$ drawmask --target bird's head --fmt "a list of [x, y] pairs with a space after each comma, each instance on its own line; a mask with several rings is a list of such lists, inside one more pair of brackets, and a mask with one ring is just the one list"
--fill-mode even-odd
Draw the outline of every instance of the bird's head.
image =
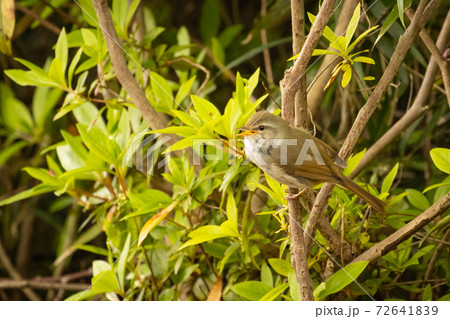
[[238, 128], [243, 131], [236, 136], [242, 136], [251, 140], [262, 139], [267, 139], [265, 140], [273, 139], [288, 138], [289, 134], [289, 126], [282, 118], [275, 115], [269, 112], [265, 111], [259, 111], [252, 115], [247, 122], [245, 127]]

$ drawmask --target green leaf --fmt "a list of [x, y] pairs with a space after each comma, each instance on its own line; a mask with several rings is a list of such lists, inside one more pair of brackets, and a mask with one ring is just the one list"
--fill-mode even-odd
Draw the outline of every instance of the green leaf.
[[39, 180], [44, 184], [48, 186], [58, 187], [62, 186], [54, 176], [50, 175], [49, 171], [45, 169], [41, 168], [26, 167], [22, 169], [28, 173], [28, 174], [34, 178]]
[[223, 233], [221, 227], [216, 225], [206, 225], [208, 226], [203, 226], [196, 229], [187, 235], [192, 239], [183, 244], [179, 249], [180, 250], [186, 247], [212, 240], [225, 237], [229, 237], [229, 235]]
[[404, 20], [404, 1], [402, 0], [397, 0], [398, 11], [398, 15], [401, 22], [404, 28], [406, 28]]
[[370, 64], [375, 64], [375, 61], [372, 59], [368, 57], [360, 56], [359, 57], [355, 57], [353, 60], [353, 62], [360, 62]]
[[362, 151], [356, 154], [354, 154], [347, 160], [346, 167], [343, 171], [343, 174], [346, 176], [350, 175], [350, 174], [357, 166], [362, 159], [366, 151], [366, 149], [363, 149]]
[[[329, 54], [333, 55], [340, 56], [342, 55], [338, 52], [332, 51], [331, 50], [315, 49], [313, 52], [312, 56], [331, 55]], [[290, 60], [293, 59], [292, 57]], [[298, 56], [299, 55], [295, 56], [298, 57]]]
[[115, 274], [112, 269], [107, 269], [94, 276], [91, 281], [92, 285], [91, 292], [97, 294], [112, 292], [121, 293], [119, 283]]
[[217, 38], [213, 37], [211, 40], [212, 52], [215, 59], [222, 65], [226, 64], [225, 63], [225, 52], [221, 44]]
[[209, 45], [212, 37], [216, 36], [219, 30], [220, 26], [220, 6], [218, 0], [206, 0], [203, 4], [200, 19], [200, 32], [203, 42]]
[[422, 300], [425, 301], [432, 301], [432, 289], [430, 284], [427, 284], [424, 290]]
[[296, 301], [300, 301], [301, 300], [300, 287], [298, 283], [296, 277], [295, 272], [292, 268], [289, 272], [288, 276], [288, 280], [290, 288], [290, 294], [292, 299]]
[[196, 78], [196, 76], [192, 76], [191, 78], [186, 81], [183, 82], [177, 92], [175, 99], [176, 104], [181, 104], [186, 97], [189, 93]]
[[81, 12], [86, 22], [90, 25], [96, 28], [99, 26], [95, 10], [94, 9], [93, 2], [90, 0], [77, 0], [79, 4], [82, 8]]
[[179, 203], [181, 201], [178, 199], [162, 210], [157, 214], [151, 217], [144, 225], [140, 231], [138, 239], [138, 245], [139, 247], [142, 243], [147, 237], [150, 231], [154, 229]]
[[408, 200], [412, 205], [420, 210], [424, 210], [428, 209], [430, 205], [427, 198], [419, 191], [414, 189], [407, 189], [406, 191]]
[[285, 283], [281, 285], [274, 288], [268, 292], [262, 297], [258, 300], [261, 301], [272, 301], [278, 297], [281, 293], [289, 287], [289, 283]]
[[88, 156], [88, 152], [84, 146], [83, 147], [81, 137], [77, 136], [77, 137], [72, 136], [71, 134], [63, 130], [62, 129], [61, 133], [64, 139], [70, 146], [72, 150], [81, 160], [86, 161], [86, 160]]
[[62, 61], [56, 58], [52, 60], [49, 71], [48, 75], [51, 80], [58, 84], [61, 88], [66, 86], [65, 81]]
[[166, 79], [154, 72], [150, 72], [151, 80], [151, 84], [152, 90], [157, 99], [157, 103], [161, 103], [160, 107], [168, 111], [173, 108], [173, 104], [174, 100], [173, 96], [172, 91]]
[[244, 26], [240, 24], [236, 24], [228, 27], [221, 33], [218, 39], [221, 44], [223, 48], [227, 48], [232, 42], [235, 37], [242, 31], [243, 27]]
[[268, 286], [273, 287], [273, 277], [272, 273], [270, 269], [265, 261], [264, 260], [261, 266], [261, 282], [267, 285]]
[[222, 233], [228, 236], [240, 237], [240, 235], [237, 228], [237, 221], [227, 220], [221, 224], [220, 227]]
[[108, 256], [109, 253], [107, 249], [91, 245], [78, 245], [73, 247], [76, 248], [74, 249], [90, 252], [99, 255], [104, 256]]
[[350, 65], [346, 65], [348, 64], [342, 66], [343, 74], [342, 83], [341, 81], [341, 85], [344, 89], [347, 86], [351, 79], [352, 75], [352, 71]]
[[73, 114], [78, 123], [83, 124], [89, 127], [93, 126], [99, 128], [102, 132], [106, 133], [106, 127], [105, 123], [103, 119], [99, 114], [100, 111], [90, 102], [86, 102], [73, 109]]
[[359, 22], [360, 16], [361, 6], [360, 8], [360, 3], [358, 3], [353, 13], [353, 15], [351, 19], [347, 28], [345, 36], [346, 42], [345, 48], [348, 49], [349, 46], [351, 42], [351, 40], [357, 28]]
[[173, 126], [162, 129], [153, 131], [163, 134], [176, 134], [181, 136], [186, 137], [190, 136], [195, 135], [198, 130], [192, 127], [186, 126]]
[[377, 26], [379, 25], [372, 27], [364, 32], [353, 42], [352, 43], [348, 48], [347, 52], [351, 52], [359, 42], [371, 32], [379, 27]]
[[450, 185], [450, 181], [446, 182], [438, 183], [437, 184], [431, 185], [426, 188], [423, 192], [424, 193], [425, 193], [433, 189], [438, 188], [442, 186], [445, 186]]
[[226, 211], [227, 213], [227, 218], [232, 221], [236, 223], [237, 223], [237, 209], [232, 190], [228, 192], [227, 201]]
[[60, 60], [62, 64], [62, 72], [64, 75], [67, 66], [68, 58], [68, 45], [66, 32], [64, 27], [62, 30], [58, 38], [55, 48], [55, 58]]
[[22, 86], [44, 86], [57, 87], [59, 86], [56, 82], [52, 80], [45, 74], [40, 74], [33, 71], [15, 70], [5, 70], [4, 73], [13, 80], [13, 81]]
[[63, 146], [58, 146], [56, 149], [57, 154], [62, 167], [65, 169], [63, 170], [69, 171], [77, 169], [84, 167], [84, 161], [78, 157], [72, 149], [70, 145], [61, 145]]
[[189, 126], [196, 128], [199, 128], [200, 126], [200, 125], [199, 121], [195, 119], [189, 114], [184, 111], [172, 110], [172, 113], [177, 117], [184, 123]]
[[397, 163], [388, 174], [385, 178], [382, 184], [381, 191], [381, 193], [388, 192], [389, 192], [390, 189], [396, 176], [398, 171], [399, 163]]
[[42, 194], [51, 192], [56, 190], [58, 188], [57, 187], [40, 184], [32, 188], [19, 193], [0, 201], [0, 206], [4, 206], [25, 199]]
[[128, 233], [126, 240], [119, 258], [117, 269], [119, 282], [121, 289], [122, 292], [126, 291], [125, 290], [124, 281], [125, 283], [126, 266], [127, 262], [128, 254], [130, 247], [131, 237], [131, 233]]
[[287, 277], [292, 268], [291, 264], [287, 261], [282, 259], [276, 258], [269, 258], [268, 261], [272, 268], [279, 274], [283, 276]]
[[69, 87], [72, 87], [72, 81], [75, 70], [76, 67], [81, 57], [82, 52], [83, 52], [82, 48], [79, 48], [77, 52], [71, 62], [68, 71], [68, 83]]
[[250, 300], [255, 301], [259, 300], [264, 296], [270, 291], [273, 289], [270, 286], [266, 285], [261, 282], [257, 281], [248, 281], [244, 282], [238, 283], [231, 287], [231, 290], [235, 292], [237, 294], [245, 298]]
[[105, 147], [106, 137], [103, 132], [96, 128], [92, 128], [88, 133], [86, 125], [81, 124], [76, 124], [77, 128], [84, 142], [89, 149], [91, 153], [96, 155], [97, 157], [101, 159], [107, 163], [115, 165], [117, 158]]
[[222, 274], [224, 268], [226, 264], [231, 258], [236, 250], [241, 246], [241, 243], [240, 242], [236, 242], [227, 248], [224, 254], [219, 257], [221, 258], [220, 263], [219, 270], [219, 274]]
[[450, 174], [450, 149], [440, 148], [435, 148], [430, 151], [430, 155], [436, 167], [442, 171], [448, 174]]
[[220, 117], [220, 113], [216, 107], [210, 102], [205, 99], [202, 98], [191, 94], [191, 98], [195, 108], [198, 113], [200, 117], [203, 121], [207, 122], [213, 119]]
[[63, 91], [59, 89], [51, 89], [47, 87], [37, 87], [33, 96], [32, 109], [33, 118], [35, 122], [37, 127], [42, 128], [46, 125], [47, 120], [51, 117], [52, 112], [61, 98]]
[[13, 131], [19, 131], [28, 133], [32, 134], [34, 125], [32, 117], [28, 109], [25, 104], [24, 104], [13, 96], [11, 91], [4, 86], [0, 87], [0, 93], [5, 96], [1, 98], [0, 113], [2, 117], [6, 127], [10, 128]]
[[364, 261], [360, 262], [354, 263], [348, 265], [334, 274], [326, 281], [325, 285], [325, 289], [320, 292], [318, 296], [314, 296], [320, 300], [324, 300], [325, 297], [331, 294], [337, 293], [338, 292], [357, 279], [358, 276], [362, 273], [369, 263], [369, 261]]

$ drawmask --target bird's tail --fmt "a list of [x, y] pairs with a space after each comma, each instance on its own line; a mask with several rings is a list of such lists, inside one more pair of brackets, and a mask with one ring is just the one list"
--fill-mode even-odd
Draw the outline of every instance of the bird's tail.
[[362, 188], [350, 179], [342, 175], [341, 177], [342, 181], [340, 185], [351, 191], [367, 202], [369, 204], [376, 210], [381, 213], [385, 213], [385, 203], [367, 191]]

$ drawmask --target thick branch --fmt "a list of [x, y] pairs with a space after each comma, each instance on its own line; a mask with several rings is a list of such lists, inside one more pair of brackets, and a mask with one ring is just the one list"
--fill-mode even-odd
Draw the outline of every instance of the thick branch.
[[305, 236], [302, 226], [302, 219], [301, 208], [298, 199], [290, 199], [288, 203], [290, 226], [291, 247], [292, 261], [293, 266], [296, 276], [297, 281], [300, 287], [302, 301], [314, 301], [313, 290], [314, 286], [309, 272], [308, 261], [308, 255], [305, 249], [304, 240]]
[[[423, 15], [425, 10], [426, 0], [421, 0], [417, 9], [417, 13], [413, 20], [399, 40], [395, 50], [385, 71], [379, 82], [367, 101], [359, 112], [355, 121], [338, 155], [344, 160], [348, 158], [365, 126], [381, 100], [386, 90], [392, 81], [404, 59], [407, 53], [413, 44], [415, 39], [424, 25], [428, 20], [424, 19]], [[333, 187], [326, 184], [319, 192], [314, 206], [307, 223], [305, 231], [312, 236], [314, 236], [319, 216], [322, 213], [331, 194]], [[310, 238], [306, 236], [306, 247], [308, 252], [311, 248], [312, 242]], [[430, 2], [430, 5], [442, 1], [438, 0]], [[431, 17], [430, 12], [427, 18]]]
[[[295, 119], [295, 126], [306, 126], [307, 122], [307, 117], [301, 115], [306, 113], [307, 108], [306, 101], [306, 79], [305, 75], [308, 62], [328, 20], [333, 8], [334, 1], [326, 0], [320, 9], [316, 20], [306, 41], [304, 39], [304, 4], [302, 0], [291, 0], [293, 44], [293, 54], [297, 54], [300, 50], [300, 54], [293, 67], [285, 72], [285, 78], [280, 82], [280, 86], [282, 93], [282, 107], [283, 117], [292, 127]], [[308, 260], [308, 254], [305, 248], [305, 235], [302, 226], [302, 212], [298, 199], [288, 199], [288, 205], [290, 220], [290, 228], [292, 263], [301, 292], [301, 300], [314, 300], [313, 291], [313, 283], [309, 273]], [[289, 188], [289, 193], [294, 193], [299, 190]]]
[[324, 0], [315, 21], [307, 38], [300, 52], [299, 56], [296, 60], [293, 67], [285, 72], [285, 77], [280, 83], [280, 89], [282, 93], [283, 117], [288, 120], [291, 125], [295, 116], [294, 112], [295, 102], [295, 96], [299, 89], [301, 78], [305, 76], [307, 66], [311, 58], [312, 53], [320, 38], [331, 14], [332, 14], [335, 0]]
[[354, 260], [352, 262], [368, 261], [371, 262], [375, 261], [397, 247], [397, 245], [407, 239], [420, 229], [426, 225], [439, 215], [446, 211], [450, 206], [450, 191], [447, 194], [421, 214], [406, 225], [384, 240], [366, 251]]
[[[418, 119], [428, 108], [426, 104], [428, 100], [429, 94], [433, 86], [438, 67], [435, 60], [432, 56], [428, 65], [421, 85], [414, 101], [411, 107], [401, 119], [393, 126], [373, 145], [366, 152], [356, 168], [351, 174], [350, 177], [357, 176], [367, 164], [371, 161], [408, 127]], [[450, 36], [450, 11], [447, 15], [437, 40], [436, 45], [439, 51], [442, 51], [446, 48], [448, 39]]]

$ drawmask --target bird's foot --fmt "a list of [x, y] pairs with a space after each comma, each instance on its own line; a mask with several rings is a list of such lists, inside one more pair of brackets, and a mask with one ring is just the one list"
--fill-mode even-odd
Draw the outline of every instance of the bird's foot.
[[285, 199], [286, 198], [287, 200], [291, 200], [299, 198], [307, 189], [306, 187], [298, 193], [296, 194], [286, 193]]

